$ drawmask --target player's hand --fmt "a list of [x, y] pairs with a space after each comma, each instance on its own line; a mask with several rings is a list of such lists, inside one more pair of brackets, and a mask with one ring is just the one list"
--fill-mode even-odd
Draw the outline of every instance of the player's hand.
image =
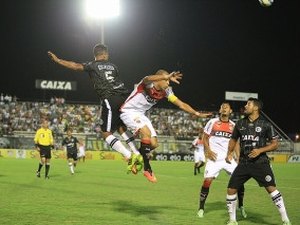
[[251, 158], [255, 158], [260, 155], [260, 153], [259, 149], [253, 149], [250, 153], [249, 155], [248, 153], [248, 157]]
[[217, 153], [214, 152], [210, 150], [208, 150], [207, 153], [207, 158], [213, 161], [216, 161], [217, 157]]
[[213, 115], [213, 113], [211, 112], [205, 112], [207, 113], [199, 112], [197, 111], [194, 115], [198, 117], [203, 118], [208, 117]]
[[169, 80], [175, 83], [180, 84], [180, 81], [178, 80], [181, 80], [183, 75], [184, 74], [182, 74], [178, 71], [176, 71], [169, 74]]
[[231, 155], [227, 155], [227, 157], [225, 159], [226, 162], [230, 164], [231, 164], [232, 158], [233, 160], [233, 156]]
[[48, 54], [51, 59], [55, 62], [58, 62], [60, 60], [55, 54], [50, 51], [48, 51]]

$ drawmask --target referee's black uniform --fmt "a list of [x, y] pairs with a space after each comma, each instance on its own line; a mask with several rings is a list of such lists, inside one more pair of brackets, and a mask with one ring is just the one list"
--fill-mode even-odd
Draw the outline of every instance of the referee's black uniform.
[[92, 61], [87, 63], [83, 63], [84, 71], [88, 72], [90, 77], [93, 82], [94, 88], [97, 94], [100, 99], [102, 108], [102, 117], [103, 123], [101, 126], [102, 132], [112, 132], [116, 131], [119, 126], [123, 124], [119, 116], [119, 110], [121, 106], [125, 101], [129, 94], [129, 92], [122, 81], [119, 78], [119, 72], [117, 66], [108, 61], [102, 60], [100, 61]]

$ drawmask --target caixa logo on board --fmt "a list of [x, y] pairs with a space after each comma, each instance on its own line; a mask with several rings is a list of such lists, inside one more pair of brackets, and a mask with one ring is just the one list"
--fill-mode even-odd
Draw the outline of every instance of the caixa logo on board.
[[77, 83], [74, 81], [61, 81], [45, 80], [37, 79], [35, 82], [35, 84], [36, 88], [41, 89], [47, 89], [58, 90], [62, 90], [75, 91], [77, 86]]

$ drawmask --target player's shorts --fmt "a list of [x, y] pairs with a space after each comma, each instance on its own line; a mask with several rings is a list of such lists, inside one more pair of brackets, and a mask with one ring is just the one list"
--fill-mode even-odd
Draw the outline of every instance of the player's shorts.
[[124, 125], [121, 119], [120, 118], [120, 112], [119, 110], [121, 106], [125, 101], [126, 100], [126, 96], [120, 95], [116, 95], [103, 100], [101, 105], [102, 107], [102, 114], [101, 119], [103, 120], [103, 124], [101, 126], [101, 130], [104, 132], [110, 132], [112, 133], [116, 131], [120, 126]]
[[201, 162], [205, 162], [206, 158], [205, 157], [204, 151], [202, 150], [194, 150], [194, 161], [195, 163], [199, 163], [201, 160]]
[[211, 160], [207, 160], [205, 168], [204, 177], [205, 178], [217, 178], [221, 170], [225, 170], [227, 173], [227, 174], [231, 175], [235, 169], [237, 165], [236, 161], [232, 159], [230, 164], [225, 161], [225, 159], [217, 161], [215, 161], [215, 162]]
[[42, 158], [51, 159], [51, 146], [47, 146], [39, 145], [38, 146], [40, 150], [40, 157]]
[[276, 184], [273, 172], [270, 164], [268, 163], [240, 163], [235, 170], [232, 175], [230, 179], [228, 184], [228, 188], [232, 188], [237, 189], [243, 184], [251, 178], [254, 178], [261, 187], [267, 187], [272, 186], [276, 187]]
[[72, 158], [75, 162], [77, 159], [77, 152], [75, 152], [69, 151], [71, 152], [67, 152], [67, 159], [68, 159]]
[[157, 134], [151, 122], [146, 115], [142, 114], [143, 113], [131, 112], [125, 112], [121, 113], [120, 117], [128, 129], [129, 130], [134, 134], [136, 134], [141, 127], [147, 126], [149, 129], [151, 133], [151, 137], [156, 137], [157, 135]]
[[80, 152], [80, 150], [77, 154], [77, 158], [80, 158], [85, 156], [85, 152]]

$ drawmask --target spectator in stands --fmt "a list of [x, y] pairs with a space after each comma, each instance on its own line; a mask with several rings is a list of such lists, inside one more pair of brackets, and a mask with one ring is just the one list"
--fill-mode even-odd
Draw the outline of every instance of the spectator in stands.
[[[84, 71], [88, 73], [94, 85], [95, 90], [101, 102], [102, 110], [102, 116], [103, 124], [101, 125], [102, 135], [106, 142], [115, 150], [121, 153], [128, 161], [128, 170], [134, 169], [134, 165], [137, 160], [143, 161], [135, 145], [133, 136], [126, 131], [126, 128], [120, 119], [119, 114], [119, 108], [126, 98], [129, 92], [120, 78], [117, 66], [109, 61], [109, 54], [107, 46], [98, 43], [93, 49], [95, 60], [85, 63], [79, 63], [58, 58], [55, 54], [50, 51], [47, 53], [53, 61], [64, 67], [77, 71]], [[128, 150], [114, 134], [112, 134], [117, 130], [130, 146], [132, 152]]]
[[44, 119], [41, 124], [41, 128], [37, 130], [34, 139], [34, 141], [37, 151], [39, 151], [40, 156], [40, 160], [39, 164], [38, 169], [36, 172], [37, 177], [40, 177], [40, 173], [43, 166], [44, 164], [45, 166], [45, 179], [49, 179], [50, 162], [51, 156], [51, 149], [54, 145], [54, 141], [53, 137], [52, 132], [48, 127], [48, 120]]
[[179, 72], [175, 72], [169, 73], [164, 70], [158, 70], [155, 75], [150, 75], [143, 78], [138, 84], [124, 103], [120, 109], [121, 113], [120, 117], [123, 121], [125, 125], [135, 133], [139, 133], [141, 139], [140, 152], [143, 157], [144, 163], [144, 176], [151, 182], [158, 182], [153, 172], [149, 161], [151, 157], [151, 150], [155, 149], [158, 145], [157, 140], [157, 135], [151, 122], [145, 114], [146, 112], [160, 100], [166, 97], [169, 101], [183, 110], [198, 117], [204, 117], [212, 114], [209, 113], [201, 113], [192, 108], [191, 106], [177, 98], [169, 85], [171, 81], [178, 84], [183, 75]]
[[239, 163], [229, 180], [227, 192], [227, 207], [230, 220], [227, 224], [230, 225], [237, 225], [236, 216], [237, 194], [237, 189], [245, 184], [250, 178], [254, 178], [258, 182], [259, 186], [265, 187], [273, 202], [276, 206], [281, 216], [284, 225], [292, 225], [288, 217], [283, 198], [281, 194], [276, 187], [275, 178], [268, 157], [266, 153], [278, 149], [278, 137], [271, 123], [270, 123], [259, 115], [264, 104], [259, 99], [253, 98], [249, 98], [245, 107], [245, 113], [246, 117], [237, 121], [230, 139], [228, 149], [226, 160], [229, 164], [232, 163], [232, 156], [236, 146], [239, 145], [240, 151]]

